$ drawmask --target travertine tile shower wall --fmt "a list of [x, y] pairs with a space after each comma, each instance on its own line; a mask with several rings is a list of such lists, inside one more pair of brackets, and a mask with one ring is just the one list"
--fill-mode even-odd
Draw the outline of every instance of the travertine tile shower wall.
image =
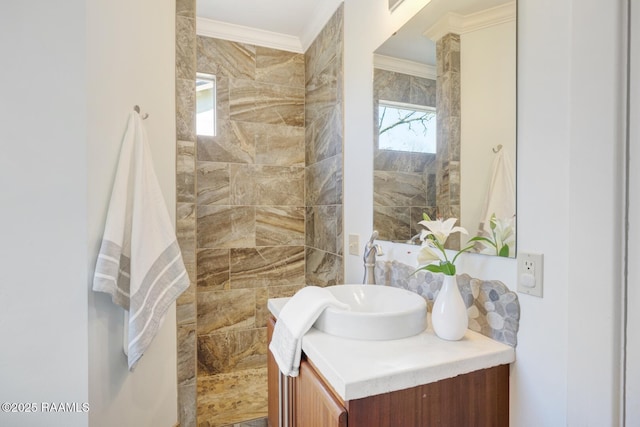
[[[438, 209], [438, 215], [444, 218], [454, 217], [460, 219], [460, 159], [461, 137], [461, 96], [460, 73], [460, 35], [448, 33], [436, 42], [437, 82], [437, 164], [438, 172], [436, 180], [437, 184], [436, 200]], [[451, 235], [447, 241], [447, 248], [454, 249], [460, 249], [460, 232]]]
[[426, 212], [433, 217], [436, 213], [436, 154], [405, 152], [378, 149], [378, 105], [380, 100], [399, 102], [436, 108], [436, 81], [430, 79], [384, 70], [374, 69], [374, 198], [373, 221], [374, 229], [378, 230], [380, 238], [386, 240], [408, 240], [418, 232], [418, 223], [422, 218], [422, 213]]
[[197, 37], [197, 71], [217, 76], [217, 133], [215, 137], [197, 136], [196, 162], [197, 270], [197, 405], [198, 426], [231, 424], [265, 416], [267, 409], [266, 350], [267, 298], [292, 295], [305, 284], [304, 208], [304, 99], [304, 55], [251, 45], [204, 37]]
[[309, 48], [305, 55], [306, 85], [305, 124], [306, 156], [306, 283], [310, 285], [326, 286], [343, 283], [343, 232], [342, 228], [343, 208], [343, 41], [343, 6], [341, 5]]
[[176, 230], [184, 261], [190, 277], [191, 285], [179, 298], [176, 305], [177, 337], [178, 414], [181, 427], [196, 427], [196, 421], [196, 230], [195, 187], [195, 148], [196, 142], [195, 109], [196, 45], [195, 0], [176, 0], [176, 119], [177, 141], [176, 189], [177, 201]]
[[[265, 425], [265, 420], [247, 421], [267, 416], [266, 346], [267, 298], [290, 296], [307, 283], [325, 286], [342, 282], [342, 5], [305, 55], [197, 36], [195, 30], [195, 0], [177, 0], [176, 58], [177, 62], [176, 99], [178, 137], [177, 150], [178, 237], [193, 284], [180, 298], [177, 309], [178, 335], [178, 401], [181, 426]], [[195, 136], [195, 71], [216, 75], [217, 86], [217, 137]]]

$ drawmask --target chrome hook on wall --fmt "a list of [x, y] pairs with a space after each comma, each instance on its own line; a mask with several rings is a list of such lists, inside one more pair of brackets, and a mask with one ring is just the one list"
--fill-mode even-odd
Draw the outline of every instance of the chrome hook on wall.
[[138, 105], [134, 105], [133, 109], [139, 114], [140, 114], [142, 119], [144, 120], [148, 118], [149, 116], [149, 114], [147, 113], [141, 114], [141, 110], [139, 106]]
[[497, 145], [496, 147], [492, 148], [492, 150], [494, 153], [498, 153], [503, 147], [503, 145], [501, 144]]

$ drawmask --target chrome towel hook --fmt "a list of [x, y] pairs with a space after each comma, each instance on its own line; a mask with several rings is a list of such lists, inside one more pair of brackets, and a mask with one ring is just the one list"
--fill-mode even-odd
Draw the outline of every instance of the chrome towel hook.
[[144, 120], [148, 118], [149, 116], [149, 114], [147, 113], [141, 114], [141, 108], [137, 105], [134, 105], [133, 109], [139, 114], [140, 114], [142, 119]]

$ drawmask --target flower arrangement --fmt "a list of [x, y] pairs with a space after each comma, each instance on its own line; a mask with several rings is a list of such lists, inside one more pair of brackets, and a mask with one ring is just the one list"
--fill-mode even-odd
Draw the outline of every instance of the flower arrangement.
[[[418, 254], [418, 262], [425, 265], [415, 271], [426, 270], [431, 272], [442, 273], [449, 276], [455, 276], [456, 272], [455, 262], [460, 254], [473, 248], [476, 244], [471, 244], [459, 250], [450, 261], [444, 247], [447, 239], [453, 233], [459, 232], [468, 235], [467, 229], [455, 225], [457, 218], [450, 218], [446, 220], [439, 219], [431, 220], [427, 214], [423, 212], [423, 220], [418, 223], [427, 229], [421, 231], [422, 248]], [[470, 241], [478, 240], [474, 236]]]
[[472, 241], [476, 241], [484, 243], [489, 249], [497, 255], [503, 257], [508, 257], [510, 253], [510, 243], [513, 244], [514, 231], [513, 222], [513, 218], [505, 219], [497, 219], [495, 213], [490, 218], [489, 224], [491, 232], [491, 236], [477, 236], [469, 240]]

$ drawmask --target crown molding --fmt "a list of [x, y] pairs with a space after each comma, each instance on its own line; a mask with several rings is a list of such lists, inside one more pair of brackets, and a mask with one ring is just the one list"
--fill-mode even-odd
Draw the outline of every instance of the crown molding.
[[298, 53], [304, 53], [300, 40], [296, 37], [279, 33], [256, 29], [214, 20], [198, 17], [196, 20], [196, 34], [203, 36], [250, 44]]
[[435, 42], [448, 33], [452, 33], [460, 35], [497, 25], [513, 21], [516, 19], [516, 2], [510, 2], [502, 5], [464, 16], [456, 13], [449, 13], [445, 15], [432, 26], [426, 30], [423, 34]]
[[437, 71], [435, 66], [423, 64], [416, 62], [382, 55], [374, 54], [373, 62], [375, 68], [383, 70], [405, 74], [429, 79], [436, 80]]
[[245, 43], [298, 53], [304, 53], [312, 43], [344, 0], [324, 0], [319, 1], [311, 21], [306, 25], [303, 33], [300, 37], [257, 29], [200, 17], [196, 17], [196, 33], [201, 36], [217, 38], [236, 42]]

